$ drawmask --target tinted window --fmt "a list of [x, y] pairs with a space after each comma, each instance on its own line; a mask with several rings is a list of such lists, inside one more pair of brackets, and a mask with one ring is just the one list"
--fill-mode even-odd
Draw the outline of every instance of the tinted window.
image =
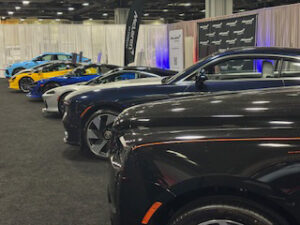
[[282, 72], [281, 76], [284, 77], [299, 77], [300, 75], [300, 62], [284, 61], [283, 60], [282, 68]]
[[[210, 80], [216, 80], [237, 79], [261, 78], [273, 78], [278, 77], [279, 73], [278, 72], [278, 59], [259, 58], [247, 59], [240, 58], [238, 59], [232, 59], [224, 61], [208, 66], [204, 68], [206, 74]], [[196, 73], [189, 79], [194, 81]]]
[[70, 59], [70, 57], [66, 55], [57, 55], [57, 59], [60, 60], [66, 60]]
[[52, 55], [45, 55], [41, 57], [41, 61], [48, 61], [52, 60]]

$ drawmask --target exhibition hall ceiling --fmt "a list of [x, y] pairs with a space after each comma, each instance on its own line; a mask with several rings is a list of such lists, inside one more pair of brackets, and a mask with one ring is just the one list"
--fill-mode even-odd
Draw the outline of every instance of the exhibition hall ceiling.
[[[36, 17], [42, 19], [65, 19], [79, 21], [89, 19], [93, 19], [110, 20], [114, 18], [114, 9], [121, 7], [130, 7], [132, 0], [95, 0], [91, 1], [87, 0], [35, 0], [25, 1], [0, 0], [0, 16], [3, 18], [21, 18]], [[199, 19], [205, 17], [205, 0], [146, 0], [145, 6], [144, 19], [148, 20], [159, 19], [164, 19], [169, 22], [177, 20], [186, 20]], [[297, 3], [298, 0], [234, 0], [234, 12], [242, 11], [266, 7]]]

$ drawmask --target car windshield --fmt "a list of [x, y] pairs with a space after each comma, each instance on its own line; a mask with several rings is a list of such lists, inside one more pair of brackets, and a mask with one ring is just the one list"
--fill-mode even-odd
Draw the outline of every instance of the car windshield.
[[214, 53], [202, 59], [196, 63], [184, 70], [180, 72], [173, 76], [167, 77], [167, 78], [162, 80], [162, 83], [167, 84], [169, 84], [176, 80], [180, 77], [183, 76], [185, 77], [190, 74], [196, 70], [206, 61], [210, 59], [214, 59], [212, 58], [218, 54], [216, 53]]
[[107, 78], [108, 78], [116, 72], [120, 70], [118, 69], [114, 69], [109, 71], [108, 72], [101, 76], [93, 79], [86, 83], [86, 85], [94, 85], [99, 84], [106, 83]]

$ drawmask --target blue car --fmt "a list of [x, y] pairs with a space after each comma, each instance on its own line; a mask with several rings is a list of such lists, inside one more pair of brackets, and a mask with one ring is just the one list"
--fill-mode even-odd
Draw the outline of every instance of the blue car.
[[[124, 109], [135, 105], [152, 101], [196, 94], [199, 93], [223, 91], [231, 91], [300, 85], [300, 49], [270, 48], [246, 48], [242, 49], [235, 49], [220, 53], [215, 54], [203, 59], [194, 65], [172, 77], [163, 79], [160, 84], [128, 87], [103, 89], [99, 91], [93, 90], [86, 92], [73, 92], [65, 98], [65, 113], [63, 119], [65, 130], [65, 141], [70, 144], [81, 145], [83, 151], [87, 153], [101, 158], [105, 158], [109, 157], [109, 153], [108, 142], [111, 137], [111, 127], [114, 120]], [[255, 110], [263, 110], [267, 108], [270, 101], [257, 95], [257, 101], [244, 110], [253, 110], [253, 116], [255, 116]], [[223, 113], [226, 117], [226, 109], [220, 108], [218, 115], [207, 115], [207, 118], [203, 118], [203, 123], [207, 119], [222, 117]], [[172, 109], [181, 112], [186, 111], [179, 103], [177, 107]], [[211, 104], [218, 104], [220, 101], [212, 101]], [[243, 110], [239, 113], [243, 117]], [[152, 118], [144, 118], [144, 120], [149, 120]], [[236, 104], [233, 100], [232, 104]]]
[[28, 95], [27, 93], [27, 96], [31, 98], [41, 98], [43, 94], [47, 91], [56, 87], [62, 86], [69, 85], [82, 82], [86, 82], [110, 71], [114, 69], [118, 68], [118, 66], [106, 64], [89, 64], [87, 65], [81, 66], [76, 68], [72, 71], [69, 73], [63, 76], [54, 77], [49, 79], [44, 79], [34, 83]]
[[[7, 67], [5, 71], [5, 77], [8, 78], [25, 69], [28, 69], [44, 63], [46, 62], [60, 60], [72, 60], [72, 54], [62, 53], [45, 53], [36, 57], [31, 60], [15, 63]], [[83, 57], [82, 60], [82, 62], [89, 63], [92, 61], [91, 60], [87, 58]], [[79, 55], [77, 60], [78, 62], [79, 60]]]

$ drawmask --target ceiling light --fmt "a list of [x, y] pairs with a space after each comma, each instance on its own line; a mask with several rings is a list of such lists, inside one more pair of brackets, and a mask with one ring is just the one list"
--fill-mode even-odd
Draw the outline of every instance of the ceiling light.
[[108, 13], [104, 13], [101, 15], [105, 16], [108, 16]]
[[62, 20], [58, 19], [56, 19], [57, 22], [58, 20], [58, 22]]
[[184, 3], [184, 6], [187, 7], [191, 6], [193, 4], [189, 3]]
[[90, 3], [86, 2], [81, 5], [85, 6], [89, 6], [89, 4]]
[[205, 13], [207, 11], [204, 9], [200, 11], [203, 13]]
[[7, 18], [3, 16], [2, 19], [3, 20], [5, 20]]
[[145, 17], [149, 16], [149, 13], [145, 13], [144, 15]]
[[22, 20], [22, 22], [26, 20], [24, 19], [20, 19], [21, 22]]
[[64, 13], [62, 12], [57, 12], [57, 15], [62, 15]]
[[13, 15], [15, 13], [12, 11], [8, 11], [8, 15]]
[[182, 13], [180, 14], [178, 15], [180, 16], [184, 16], [186, 14]]
[[16, 6], [15, 8], [16, 10], [20, 10], [22, 8], [20, 6]]
[[23, 3], [22, 1], [23, 5], [29, 5], [30, 3], [30, 1], [23, 1]]
[[70, 11], [74, 11], [74, 7], [69, 7], [68, 10]]
[[43, 21], [43, 19], [39, 19], [39, 21]]
[[92, 19], [94, 18], [89, 18], [90, 21], [94, 20]]
[[164, 9], [163, 12], [168, 12], [169, 10], [168, 9]]
[[240, 9], [239, 12], [243, 12], [247, 10], [244, 9]]

